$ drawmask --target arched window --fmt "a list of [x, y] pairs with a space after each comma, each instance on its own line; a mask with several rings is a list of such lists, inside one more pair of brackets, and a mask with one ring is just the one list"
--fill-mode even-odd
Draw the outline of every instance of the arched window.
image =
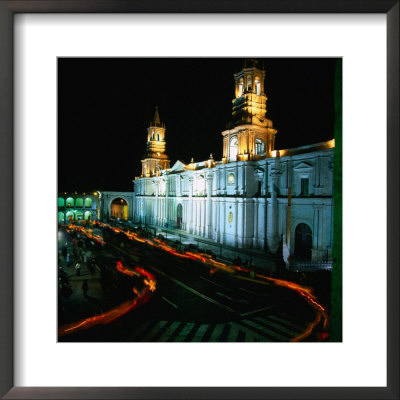
[[237, 137], [233, 137], [230, 141], [229, 152], [229, 156], [231, 161], [236, 161], [236, 159], [238, 152], [238, 142]]
[[250, 91], [252, 88], [252, 81], [251, 76], [248, 76], [247, 79], [247, 91]]
[[82, 220], [83, 218], [83, 212], [81, 211], [76, 211], [76, 214], [75, 215], [77, 220]]
[[256, 149], [256, 154], [259, 155], [265, 155], [265, 143], [260, 139], [256, 139], [255, 143]]
[[73, 198], [72, 197], [68, 197], [66, 200], [66, 206], [69, 207], [74, 207], [74, 205], [75, 203]]
[[75, 206], [78, 207], [83, 207], [83, 199], [81, 198], [76, 198], [75, 202]]
[[91, 216], [92, 216], [90, 211], [86, 211], [84, 215], [84, 219], [87, 220], [91, 221], [89, 220], [91, 220]]
[[64, 222], [64, 213], [62, 212], [58, 212], [58, 221], [60, 222]]
[[154, 131], [152, 131], [151, 138], [151, 140], [154, 140]]
[[65, 202], [64, 198], [58, 198], [58, 207], [63, 207], [65, 206]]
[[86, 198], [85, 201], [85, 207], [92, 207], [92, 199], [90, 198]]
[[157, 141], [160, 141], [160, 134], [161, 133], [157, 132]]
[[75, 219], [75, 217], [74, 212], [70, 211], [69, 210], [66, 214], [66, 219], [67, 221], [71, 221]]
[[261, 85], [260, 78], [258, 77], [255, 78], [255, 83], [256, 93], [257, 95], [261, 95]]
[[243, 87], [244, 85], [243, 78], [240, 78], [238, 88], [238, 97], [242, 96], [243, 92]]

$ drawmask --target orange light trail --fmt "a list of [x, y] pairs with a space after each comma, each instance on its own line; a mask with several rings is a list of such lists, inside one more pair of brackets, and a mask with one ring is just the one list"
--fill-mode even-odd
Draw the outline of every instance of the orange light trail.
[[69, 226], [68, 224], [67, 232], [73, 231], [71, 230], [77, 231], [83, 234], [89, 238], [94, 240], [98, 242], [99, 244], [104, 245], [105, 243], [102, 237], [98, 235], [91, 233], [91, 230], [86, 229], [83, 227], [75, 225], [70, 224]]
[[130, 277], [137, 276], [142, 276], [145, 287], [140, 293], [135, 286], [132, 291], [138, 296], [134, 299], [126, 301], [106, 312], [101, 314], [86, 318], [80, 321], [64, 325], [58, 329], [58, 335], [61, 337], [83, 329], [87, 329], [100, 324], [107, 324], [112, 322], [134, 309], [148, 302], [152, 296], [152, 292], [156, 291], [156, 281], [153, 275], [141, 267], [134, 267], [134, 271], [127, 268], [119, 261], [116, 262], [116, 269], [120, 272]]
[[[327, 328], [329, 319], [325, 309], [321, 304], [317, 302], [316, 298], [311, 288], [305, 287], [293, 282], [283, 280], [264, 276], [260, 274], [256, 274], [257, 277], [270, 281], [279, 286], [283, 286], [295, 291], [305, 298], [317, 311], [317, 315], [314, 321], [309, 324], [307, 328], [303, 333], [296, 337], [290, 341], [298, 341], [302, 340], [310, 335], [315, 327], [320, 323], [322, 316], [324, 321], [323, 324], [323, 328], [326, 329]], [[326, 332], [323, 333], [327, 336]]]
[[[188, 251], [184, 253], [180, 253], [175, 250], [159, 239], [155, 238], [152, 240], [141, 238], [135, 232], [125, 231], [117, 227], [113, 227], [107, 224], [96, 221], [95, 223], [102, 227], [111, 228], [114, 232], [125, 234], [129, 239], [148, 244], [152, 246], [163, 250], [175, 256], [186, 259], [202, 262], [210, 267], [211, 274], [213, 274], [219, 269], [234, 273], [238, 271], [249, 273], [251, 269], [233, 265], [228, 265], [224, 263], [213, 260], [209, 254], [199, 253], [195, 253]], [[314, 321], [310, 323], [305, 331], [300, 335], [291, 340], [296, 341], [302, 340], [310, 335], [315, 327], [321, 322], [321, 318], [323, 318], [323, 328], [326, 329], [328, 325], [329, 319], [325, 309], [317, 300], [311, 288], [305, 287], [293, 282], [269, 277], [259, 274], [255, 274], [256, 277], [271, 282], [276, 285], [285, 287], [298, 293], [305, 298], [308, 303], [317, 311], [317, 315]], [[322, 336], [326, 337], [326, 332], [324, 332]]]

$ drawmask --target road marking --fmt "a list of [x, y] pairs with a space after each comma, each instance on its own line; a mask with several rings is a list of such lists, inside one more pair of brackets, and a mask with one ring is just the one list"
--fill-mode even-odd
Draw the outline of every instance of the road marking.
[[162, 299], [175, 308], [178, 308], [178, 306], [163, 296], [161, 296]]
[[[238, 333], [240, 329], [245, 335], [244, 340], [246, 342], [254, 341], [253, 342], [257, 341], [264, 342], [269, 342], [270, 340], [264, 336], [244, 326], [240, 325], [238, 325], [237, 329]], [[236, 342], [236, 338], [234, 341]]]
[[204, 324], [200, 325], [191, 341], [192, 342], [200, 342], [204, 336], [209, 326], [208, 324]]
[[217, 324], [214, 329], [210, 336], [209, 341], [210, 342], [219, 342], [223, 329], [225, 325], [226, 324]]
[[240, 314], [241, 318], [242, 317], [254, 314], [259, 312], [264, 311], [271, 309], [275, 307], [275, 305], [270, 306], [265, 307], [255, 310], [254, 310]]
[[286, 334], [288, 334], [293, 337], [297, 336], [300, 333], [298, 332], [294, 332], [294, 331], [283, 326], [277, 323], [272, 322], [264, 318], [260, 317], [257, 317], [253, 319], [264, 325], [272, 326]]
[[167, 321], [159, 321], [145, 336], [141, 341], [147, 342], [151, 341], [151, 338], [156, 335], [156, 333], [160, 331], [167, 323]]
[[178, 335], [174, 338], [174, 342], [183, 341], [191, 331], [195, 324], [190, 322], [189, 324], [188, 322]]
[[279, 317], [275, 315], [270, 315], [269, 318], [275, 320], [284, 324], [287, 325], [287, 326], [299, 331], [299, 332], [303, 332], [304, 331], [304, 327], [302, 327], [293, 323], [290, 321]]
[[232, 297], [226, 295], [220, 292], [216, 292], [216, 294], [220, 296], [228, 299], [232, 301], [234, 301]]
[[202, 279], [210, 283], [223, 289], [225, 289], [231, 291], [232, 289], [226, 287], [210, 280], [206, 278], [202, 277], [199, 278]]
[[226, 341], [229, 342], [236, 342], [239, 332], [237, 325], [233, 324], [229, 324], [230, 328], [230, 330]]
[[159, 342], [163, 342], [168, 340], [172, 335], [177, 328], [181, 323], [182, 322], [173, 322], [167, 329], [164, 333], [157, 341]]
[[162, 271], [152, 266], [148, 265], [148, 268], [150, 268], [157, 272], [161, 275], [171, 280], [180, 286], [184, 288], [194, 294], [218, 306], [219, 307], [224, 309], [230, 312], [235, 313], [235, 311], [229, 307], [213, 299], [212, 299], [205, 295], [188, 286], [182, 282], [166, 274]]
[[281, 341], [288, 341], [289, 339], [290, 338], [281, 335], [269, 329], [264, 326], [254, 322], [250, 320], [241, 321], [241, 324], [245, 324], [257, 329], [263, 333], [267, 336], [273, 337], [275, 339]]

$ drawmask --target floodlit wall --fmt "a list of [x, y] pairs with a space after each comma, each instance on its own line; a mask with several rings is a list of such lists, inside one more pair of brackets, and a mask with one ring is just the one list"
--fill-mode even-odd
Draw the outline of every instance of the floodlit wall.
[[[211, 168], [205, 167], [206, 163], [198, 163], [195, 169], [184, 168], [177, 170], [164, 171], [161, 176], [136, 179], [135, 184], [136, 201], [133, 218], [137, 223], [180, 229], [188, 233], [212, 239], [218, 243], [243, 248], [269, 249], [272, 253], [278, 251], [283, 239], [287, 237], [292, 255], [295, 247], [295, 231], [298, 224], [303, 223], [310, 227], [312, 234], [312, 260], [330, 260], [332, 243], [332, 193], [333, 171], [333, 147], [325, 148], [315, 151], [311, 145], [298, 153], [296, 149], [286, 150], [283, 157], [271, 157], [256, 161], [219, 163]], [[178, 219], [178, 204], [182, 204], [182, 219]], [[288, 211], [289, 196], [291, 204]]]

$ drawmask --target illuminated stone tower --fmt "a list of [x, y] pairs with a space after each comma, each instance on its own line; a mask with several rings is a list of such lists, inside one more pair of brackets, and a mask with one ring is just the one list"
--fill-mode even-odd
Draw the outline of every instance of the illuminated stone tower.
[[170, 161], [165, 153], [166, 149], [165, 132], [166, 131], [165, 124], [161, 122], [158, 111], [158, 107], [156, 105], [153, 121], [151, 121], [147, 129], [148, 135], [147, 133], [146, 153], [143, 160], [141, 160], [142, 164], [142, 177], [159, 176], [161, 170], [169, 168]]
[[273, 127], [272, 121], [266, 118], [266, 114], [267, 110], [266, 105], [267, 97], [264, 91], [265, 70], [257, 67], [258, 63], [255, 59], [249, 62], [246, 62], [244, 68], [238, 73], [234, 74], [235, 86], [235, 98], [233, 99], [232, 116], [231, 120], [227, 125], [227, 130], [222, 132], [223, 138], [223, 162], [237, 161], [256, 160], [268, 157], [274, 149], [276, 131]]

